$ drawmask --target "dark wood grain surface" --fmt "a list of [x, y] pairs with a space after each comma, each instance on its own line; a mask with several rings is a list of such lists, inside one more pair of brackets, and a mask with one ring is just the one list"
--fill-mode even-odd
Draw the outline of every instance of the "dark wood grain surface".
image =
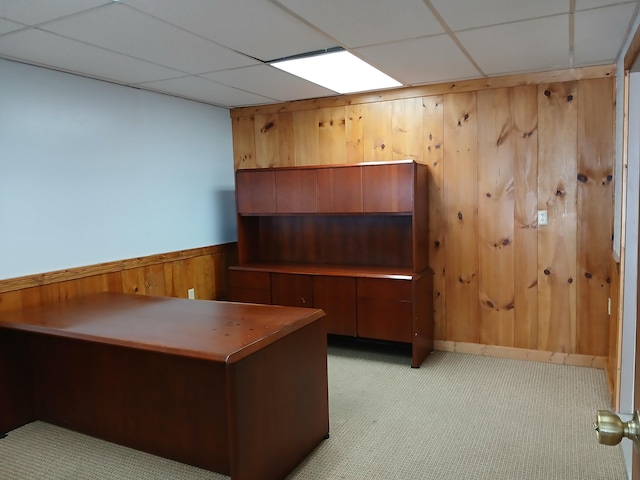
[[225, 302], [204, 301], [110, 293], [105, 293], [50, 305], [0, 314], [0, 328], [51, 334], [61, 337], [96, 341], [103, 343], [217, 361], [234, 362], [279, 339], [291, 332], [323, 316], [322, 310], [299, 309]]
[[134, 448], [221, 473], [238, 480], [281, 480], [328, 435], [327, 332], [323, 310], [315, 309], [190, 300], [120, 294], [98, 294], [40, 307], [0, 313], [0, 385], [6, 387], [0, 396], [0, 433], [38, 419]]

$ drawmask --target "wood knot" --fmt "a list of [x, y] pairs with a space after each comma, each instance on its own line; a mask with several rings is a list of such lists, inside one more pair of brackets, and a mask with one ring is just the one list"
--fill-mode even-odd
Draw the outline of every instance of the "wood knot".
[[384, 143], [382, 144], [380, 145], [382, 146], [380, 146], [382, 150], [384, 150], [386, 146]]
[[587, 183], [588, 179], [588, 178], [585, 174], [581, 173], [578, 173], [577, 178], [578, 181], [582, 183]]
[[572, 277], [571, 277], [567, 280], [569, 284], [572, 284], [574, 280], [573, 279]]
[[459, 220], [462, 220], [463, 219], [463, 215], [462, 212], [458, 212], [458, 214], [457, 215]]
[[584, 276], [588, 279], [591, 279], [592, 278], [592, 274], [589, 272], [585, 272]]
[[562, 190], [558, 189], [557, 189], [555, 193], [556, 196], [562, 196], [563, 192]]
[[440, 245], [440, 241], [436, 240], [434, 243], [434, 247], [437, 248], [439, 248], [441, 244]]
[[138, 286], [137, 288], [136, 286], [134, 289], [134, 292], [138, 292], [139, 290]]
[[263, 126], [260, 131], [261, 133], [265, 133], [275, 126], [273, 121], [271, 121]]
[[610, 173], [606, 178], [607, 182], [611, 182], [613, 178], [613, 177]]
[[508, 238], [505, 238], [502, 243], [503, 246], [505, 246], [509, 245], [510, 241]]
[[548, 97], [552, 96], [551, 95], [551, 91], [547, 89], [544, 91], [544, 95]]
[[611, 283], [611, 281], [610, 277], [607, 277], [606, 279], [606, 283], [609, 284]]
[[551, 274], [550, 270], [548, 269], [544, 269], [543, 273], [547, 276]]
[[573, 94], [572, 96], [571, 94], [567, 96], [567, 101], [570, 102], [572, 101], [574, 97], [573, 98]]
[[489, 308], [494, 308], [495, 306], [491, 301], [487, 300], [486, 303]]
[[491, 198], [492, 197], [491, 193], [487, 192], [486, 195], [487, 198]]

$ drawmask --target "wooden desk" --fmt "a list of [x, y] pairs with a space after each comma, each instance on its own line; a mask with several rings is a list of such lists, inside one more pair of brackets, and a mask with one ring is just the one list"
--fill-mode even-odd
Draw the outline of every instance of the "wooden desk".
[[185, 463], [230, 475], [235, 480], [282, 479], [329, 434], [326, 326], [322, 310], [115, 294], [103, 294], [0, 315], [0, 433], [38, 419]]

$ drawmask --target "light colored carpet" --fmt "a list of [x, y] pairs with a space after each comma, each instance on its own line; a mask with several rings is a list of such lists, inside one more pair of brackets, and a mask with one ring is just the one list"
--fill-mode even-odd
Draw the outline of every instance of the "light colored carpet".
[[[607, 447], [598, 445], [592, 427], [596, 410], [609, 407], [605, 375], [601, 370], [441, 352], [434, 352], [420, 369], [411, 369], [408, 353], [378, 346], [374, 348], [332, 343], [328, 357], [331, 438], [323, 442], [288, 478], [303, 480], [361, 479], [366, 480], [522, 479], [551, 480], [624, 480], [626, 476], [620, 447]], [[0, 480], [60, 480], [65, 479], [136, 480], [147, 479], [224, 480], [228, 477], [105, 442], [41, 422], [35, 422], [10, 432], [0, 443]]]

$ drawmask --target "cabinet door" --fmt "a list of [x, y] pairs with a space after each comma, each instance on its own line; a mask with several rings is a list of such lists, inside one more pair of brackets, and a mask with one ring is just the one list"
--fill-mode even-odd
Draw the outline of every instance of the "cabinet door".
[[360, 213], [363, 211], [362, 202], [362, 169], [358, 166], [352, 167], [328, 168], [318, 169], [317, 173], [318, 195], [318, 213]]
[[315, 169], [293, 169], [289, 170], [276, 171], [275, 181], [276, 189], [276, 209], [277, 213], [317, 213], [317, 175]]
[[413, 211], [413, 172], [414, 164], [402, 162], [397, 164], [369, 165], [362, 167], [363, 185], [363, 208], [365, 212], [378, 213], [409, 213]]
[[357, 282], [358, 336], [369, 338], [410, 343], [412, 339], [412, 280], [384, 279], [358, 278]]
[[257, 171], [253, 170], [249, 171], [238, 170], [236, 173], [236, 193], [238, 213], [242, 214], [263, 213], [276, 213], [276, 207], [275, 173], [272, 171]]
[[277, 273], [271, 273], [272, 299], [272, 303], [278, 305], [300, 307], [307, 307], [311, 308], [313, 305], [313, 294], [312, 277], [308, 275]]
[[353, 336], [357, 336], [356, 323], [356, 278], [344, 277], [320, 276], [313, 276], [313, 307], [322, 309], [326, 314], [328, 325], [328, 333]]
[[229, 270], [229, 300], [236, 302], [267, 304], [271, 304], [270, 272], [261, 272], [234, 270]]

